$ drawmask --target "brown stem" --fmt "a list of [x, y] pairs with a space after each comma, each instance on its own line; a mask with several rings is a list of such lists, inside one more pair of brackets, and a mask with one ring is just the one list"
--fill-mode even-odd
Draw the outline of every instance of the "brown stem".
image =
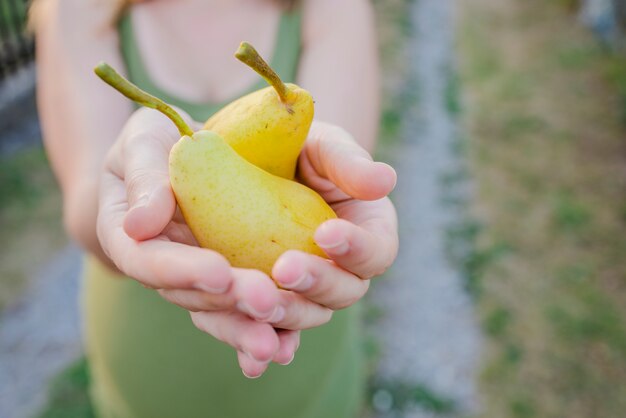
[[292, 103], [295, 100], [294, 93], [287, 88], [287, 87], [276, 73], [258, 53], [253, 46], [246, 42], [242, 42], [235, 54], [235, 57], [250, 67], [265, 79], [277, 92], [282, 102], [288, 104]]

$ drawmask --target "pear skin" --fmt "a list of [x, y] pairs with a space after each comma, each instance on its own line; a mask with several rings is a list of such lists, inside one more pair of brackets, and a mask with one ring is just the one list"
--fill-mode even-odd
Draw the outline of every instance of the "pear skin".
[[232, 102], [207, 120], [203, 129], [214, 131], [224, 138], [231, 147], [248, 161], [266, 171], [284, 178], [294, 179], [298, 156], [307, 137], [314, 115], [314, 100], [308, 91], [294, 84], [283, 82], [250, 44], [242, 42], [235, 56], [256, 71], [269, 83], [270, 87], [261, 89]]
[[269, 274], [277, 258], [286, 250], [295, 249], [325, 257], [324, 252], [314, 243], [313, 236], [318, 226], [327, 220], [336, 218], [335, 213], [317, 193], [302, 184], [273, 175], [257, 167], [239, 155], [216, 133], [208, 131], [197, 131], [192, 137], [183, 136], [171, 150], [169, 162], [170, 178], [173, 190], [184, 217], [192, 232], [202, 247], [213, 249], [226, 257], [233, 266], [258, 269]]
[[293, 84], [286, 84], [293, 94], [293, 101], [287, 104], [282, 102], [273, 87], [267, 87], [249, 94], [229, 104], [207, 120], [203, 129], [214, 131], [224, 138], [237, 153], [253, 164], [266, 171], [284, 178], [294, 179], [297, 160], [312, 122], [314, 110], [313, 99], [307, 91]]
[[[216, 133], [204, 130], [194, 133], [179, 114], [163, 101], [143, 91], [125, 79], [106, 63], [100, 63], [94, 70], [99, 77], [130, 99], [164, 113], [178, 127], [181, 137], [169, 153], [169, 173], [171, 185], [182, 213], [195, 238], [202, 247], [213, 249], [226, 257], [233, 266], [258, 269], [269, 275], [276, 260], [285, 250], [294, 249], [325, 257], [325, 253], [314, 242], [313, 235], [318, 226], [325, 221], [337, 217], [331, 207], [313, 190], [297, 182], [274, 175], [256, 166], [241, 156]], [[290, 87], [285, 89], [281, 94], [289, 99], [276, 105], [280, 110], [291, 109], [284, 105], [291, 103], [292, 116], [297, 113], [293, 109], [306, 109], [305, 106], [292, 106], [298, 102]], [[261, 148], [267, 147], [268, 142], [253, 142]], [[280, 123], [280, 116], [267, 114], [269, 119], [275, 118]], [[242, 104], [254, 102], [259, 99], [238, 102]]]

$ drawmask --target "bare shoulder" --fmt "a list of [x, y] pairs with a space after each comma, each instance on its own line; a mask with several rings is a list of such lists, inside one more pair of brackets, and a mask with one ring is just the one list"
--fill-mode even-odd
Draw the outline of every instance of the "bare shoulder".
[[[108, 35], [113, 32], [115, 19], [119, 9], [116, 1], [84, 0], [33, 0], [29, 12], [29, 27], [36, 32], [50, 28], [51, 26], [56, 28], [56, 35], [82, 41]], [[80, 37], [86, 35], [86, 39]]]
[[353, 30], [359, 31], [373, 27], [374, 23], [374, 16], [372, 4], [369, 0], [302, 0], [303, 16], [303, 32], [304, 42], [312, 41], [326, 35], [330, 36], [338, 31]]

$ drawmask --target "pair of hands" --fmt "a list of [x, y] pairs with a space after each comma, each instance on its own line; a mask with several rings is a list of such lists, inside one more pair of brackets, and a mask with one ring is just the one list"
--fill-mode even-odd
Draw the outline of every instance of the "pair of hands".
[[[103, 250], [119, 270], [149, 288], [157, 290], [163, 298], [189, 311], [196, 327], [235, 348], [243, 373], [250, 378], [260, 376], [272, 361], [281, 364], [290, 364], [299, 345], [301, 330], [319, 326], [329, 321], [334, 311], [352, 305], [367, 292], [370, 278], [383, 273], [396, 257], [398, 246], [396, 213], [387, 196], [396, 184], [396, 173], [388, 165], [376, 162], [344, 131], [332, 125], [314, 122], [300, 157], [298, 167], [298, 180], [318, 192], [332, 207], [340, 218], [325, 222], [315, 231], [314, 240], [327, 254], [330, 260], [297, 251], [287, 251], [275, 263], [271, 275], [282, 288], [278, 288], [271, 278], [258, 270], [234, 268], [219, 253], [198, 247], [177, 206], [168, 177], [168, 158], [170, 149], [181, 137], [171, 122], [155, 110], [139, 109], [129, 120], [107, 156], [101, 182], [97, 232]], [[191, 126], [200, 127], [186, 117]]]

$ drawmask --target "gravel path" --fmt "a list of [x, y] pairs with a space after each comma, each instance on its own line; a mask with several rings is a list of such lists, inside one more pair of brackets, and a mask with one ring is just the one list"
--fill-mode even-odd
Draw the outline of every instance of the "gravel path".
[[78, 358], [82, 352], [77, 301], [78, 287], [78, 279], [80, 271], [80, 252], [72, 245], [63, 250], [32, 279], [30, 286], [21, 299], [3, 312], [0, 318], [0, 418], [29, 418], [45, 403], [48, 380]]
[[[461, 274], [448, 261], [445, 254], [445, 229], [454, 218], [453, 210], [443, 203], [444, 189], [441, 177], [460, 166], [452, 148], [456, 137], [456, 123], [447, 110], [445, 101], [449, 70], [453, 59], [453, 0], [417, 0], [412, 4], [413, 39], [409, 48], [412, 79], [408, 84], [417, 86], [419, 99], [414, 107], [405, 111], [402, 140], [392, 145], [385, 153], [398, 172], [399, 180], [393, 199], [400, 217], [401, 244], [399, 257], [387, 276], [374, 287], [371, 300], [382, 309], [383, 315], [373, 331], [381, 344], [382, 357], [378, 366], [378, 378], [389, 381], [402, 381], [427, 387], [440, 397], [453, 400], [459, 409], [458, 416], [476, 409], [478, 405], [475, 381], [482, 334], [473, 315], [472, 302], [464, 290]], [[401, 416], [408, 418], [430, 417], [434, 414], [416, 407]], [[392, 392], [376, 395], [382, 401], [381, 410], [388, 406]]]

